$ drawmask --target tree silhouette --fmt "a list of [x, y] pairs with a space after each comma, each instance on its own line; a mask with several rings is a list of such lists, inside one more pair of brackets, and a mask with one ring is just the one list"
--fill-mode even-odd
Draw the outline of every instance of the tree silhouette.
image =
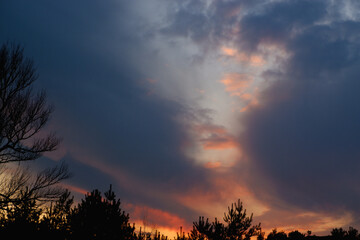
[[37, 203], [33, 200], [30, 201], [24, 201], [17, 205], [13, 208], [8, 209], [6, 216], [1, 218], [0, 223], [1, 226], [0, 231], [1, 236], [5, 238], [20, 239], [22, 238], [25, 232], [28, 236], [39, 238], [39, 225], [41, 210], [36, 204]]
[[210, 239], [213, 234], [213, 228], [214, 230], [213, 224], [209, 223], [209, 219], [204, 220], [204, 216], [200, 217], [198, 222], [193, 222], [193, 228], [190, 235], [191, 239], [195, 240], [199, 240]]
[[16, 162], [23, 161], [34, 160], [40, 157], [42, 153], [49, 151], [53, 151], [59, 143], [59, 139], [52, 133], [42, 138], [34, 138], [46, 124], [52, 111], [52, 107], [46, 104], [46, 95], [44, 91], [36, 94], [33, 93], [32, 85], [37, 78], [35, 69], [31, 60], [24, 58], [23, 53], [23, 49], [19, 46], [11, 45], [13, 46], [3, 45], [0, 50], [0, 144], [0, 163]]
[[190, 239], [227, 239], [232, 240], [245, 239], [249, 239], [253, 236], [258, 235], [261, 231], [260, 224], [252, 226], [252, 213], [248, 218], [246, 211], [243, 207], [242, 203], [239, 199], [238, 202], [231, 205], [231, 207], [228, 207], [228, 212], [224, 214], [224, 219], [226, 226], [222, 223], [220, 223], [216, 218], [214, 222], [210, 223], [208, 219], [204, 220], [204, 217], [199, 217], [199, 221], [193, 223], [193, 229], [190, 235]]
[[347, 233], [346, 230], [345, 230], [341, 228], [335, 228], [331, 231], [331, 235], [334, 239], [339, 240], [344, 239]]
[[255, 225], [251, 227], [253, 214], [251, 214], [249, 218], [246, 213], [246, 209], [243, 209], [243, 205], [241, 201], [239, 199], [238, 202], [231, 205], [231, 209], [229, 206], [228, 209], [228, 213], [224, 213], [224, 220], [227, 224], [226, 230], [228, 239], [250, 239], [251, 236], [257, 235], [260, 229], [260, 223], [259, 225]]
[[282, 231], [278, 232], [277, 229], [273, 229], [273, 231], [272, 232], [268, 234], [267, 239], [268, 240], [287, 240], [288, 237], [287, 237], [286, 233]]
[[288, 239], [291, 240], [304, 240], [305, 238], [305, 234], [300, 233], [298, 230], [294, 230], [296, 231], [289, 232], [288, 235]]
[[41, 222], [41, 227], [43, 232], [47, 237], [47, 239], [68, 239], [70, 235], [70, 226], [69, 217], [71, 213], [72, 209], [72, 205], [74, 201], [74, 197], [70, 196], [70, 192], [67, 189], [60, 197], [57, 201], [51, 204], [45, 211], [45, 213]]
[[331, 235], [334, 240], [359, 240], [360, 238], [360, 234], [359, 236], [358, 230], [352, 227], [349, 227], [349, 230], [347, 231], [342, 228], [335, 228], [331, 231]]
[[[52, 133], [46, 134], [40, 132], [48, 121], [52, 111], [52, 107], [46, 104], [46, 95], [44, 91], [36, 93], [32, 87], [33, 83], [38, 78], [32, 61], [23, 56], [23, 49], [17, 45], [4, 44], [0, 49], [0, 180], [0, 209], [3, 214], [11, 215], [12, 208], [16, 208], [22, 207], [35, 201], [45, 201], [57, 199], [62, 194], [63, 190], [54, 186], [62, 180], [69, 177], [68, 168], [63, 164], [53, 168], [46, 169], [34, 175], [28, 170], [23, 168], [20, 163], [37, 159], [45, 152], [55, 150], [60, 140]], [[19, 163], [16, 168], [8, 164], [14, 162]]]
[[72, 239], [132, 239], [134, 232], [134, 227], [130, 226], [129, 221], [129, 215], [120, 209], [120, 200], [116, 198], [115, 194], [110, 185], [110, 189], [104, 194], [106, 198], [103, 198], [100, 191], [95, 190], [85, 196], [85, 199], [80, 202], [70, 216], [71, 232]]
[[360, 239], [359, 233], [358, 230], [352, 227], [349, 227], [349, 230], [347, 231], [346, 238], [348, 240], [356, 240]]

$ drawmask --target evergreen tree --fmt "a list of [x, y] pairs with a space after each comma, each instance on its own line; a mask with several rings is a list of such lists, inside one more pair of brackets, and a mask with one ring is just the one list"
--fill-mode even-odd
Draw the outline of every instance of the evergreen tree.
[[120, 200], [116, 198], [115, 194], [112, 189], [110, 184], [110, 189], [105, 194], [105, 198], [103, 198], [99, 190], [95, 190], [85, 196], [85, 200], [84, 198], [73, 211], [70, 216], [71, 234], [71, 239], [83, 240], [94, 239], [101, 239], [105, 240], [116, 239], [124, 240], [131, 239], [134, 235], [134, 227], [130, 226], [129, 221], [129, 215], [122, 211], [120, 205]]
[[193, 223], [193, 229], [190, 235], [190, 239], [195, 240], [203, 240], [207, 239], [211, 240], [226, 239], [230, 240], [247, 239], [247, 240], [254, 236], [258, 235], [261, 231], [260, 224], [252, 226], [252, 216], [254, 215], [247, 216], [246, 211], [243, 207], [242, 203], [239, 199], [238, 202], [231, 205], [231, 207], [228, 207], [228, 212], [224, 214], [224, 220], [226, 224], [219, 222], [216, 218], [214, 222], [210, 223], [208, 219], [204, 220], [204, 217], [199, 217], [199, 221]]

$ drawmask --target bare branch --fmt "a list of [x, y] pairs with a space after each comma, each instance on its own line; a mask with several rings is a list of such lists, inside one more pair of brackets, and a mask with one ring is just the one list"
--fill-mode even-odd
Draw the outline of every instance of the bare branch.
[[[19, 46], [11, 45], [13, 46], [3, 45], [0, 50], [0, 164], [34, 160], [38, 158], [45, 152], [55, 150], [60, 141], [53, 133], [41, 138], [35, 138], [42, 128], [46, 125], [53, 110], [52, 106], [46, 104], [46, 95], [44, 91], [34, 94], [31, 86], [36, 79], [37, 75], [32, 61], [23, 57], [23, 49]], [[33, 143], [28, 142], [33, 138]]]

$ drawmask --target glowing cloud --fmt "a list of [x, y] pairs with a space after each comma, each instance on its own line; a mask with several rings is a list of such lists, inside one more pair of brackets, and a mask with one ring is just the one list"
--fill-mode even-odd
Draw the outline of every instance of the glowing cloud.
[[249, 87], [253, 80], [253, 79], [250, 75], [246, 74], [238, 73], [228, 73], [224, 76], [225, 77], [219, 81], [224, 84], [226, 88], [224, 89], [228, 92], [232, 94], [230, 95], [240, 95], [246, 91]]
[[79, 193], [85, 195], [90, 192], [87, 190], [73, 185], [62, 183], [61, 185], [65, 188], [73, 192]]
[[231, 48], [224, 46], [221, 49], [222, 54], [226, 56], [234, 59], [238, 62], [244, 63], [245, 64], [249, 64], [250, 66], [259, 67], [260, 67], [267, 63], [266, 62], [264, 58], [260, 55], [254, 54], [247, 54], [240, 52], [236, 49], [235, 48]]
[[237, 146], [237, 142], [230, 136], [229, 135], [221, 136], [214, 134], [213, 134], [207, 138], [202, 139], [200, 140], [204, 149], [206, 150], [209, 149], [223, 149], [234, 148]]
[[223, 54], [227, 56], [235, 56], [237, 54], [237, 50], [235, 49], [230, 48], [226, 47], [222, 47], [222, 49], [221, 49]]
[[235, 148], [239, 147], [234, 137], [229, 133], [225, 127], [211, 124], [204, 124], [202, 125], [198, 125], [194, 126], [194, 131], [197, 135], [200, 142], [204, 150], [219, 149], [219, 150], [224, 149]]
[[160, 231], [160, 233], [166, 235], [170, 237], [175, 236], [180, 227], [186, 232], [190, 230], [190, 225], [183, 219], [178, 216], [163, 210], [153, 208], [146, 206], [135, 205], [128, 202], [125, 206], [131, 214], [131, 218], [130, 221], [135, 223], [138, 231], [142, 227], [142, 231], [151, 232], [155, 233], [155, 230]]
[[218, 162], [207, 162], [204, 166], [207, 168], [211, 168], [209, 169], [213, 168], [217, 168], [221, 166], [221, 162], [217, 161]]

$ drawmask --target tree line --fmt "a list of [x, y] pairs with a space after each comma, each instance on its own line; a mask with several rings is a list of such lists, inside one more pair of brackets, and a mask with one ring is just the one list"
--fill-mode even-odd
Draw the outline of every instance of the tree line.
[[[99, 190], [95, 190], [85, 195], [81, 202], [75, 205], [73, 197], [69, 191], [60, 187], [58, 183], [70, 177], [68, 167], [62, 163], [57, 166], [36, 172], [28, 166], [24, 167], [26, 162], [31, 162], [41, 157], [43, 153], [56, 150], [61, 140], [53, 132], [45, 135], [41, 132], [48, 121], [54, 108], [46, 102], [46, 95], [45, 91], [35, 92], [33, 85], [38, 76], [34, 67], [33, 61], [23, 56], [23, 48], [15, 44], [3, 44], [0, 50], [0, 236], [4, 238], [21, 239], [27, 238], [46, 239], [88, 240], [92, 239], [151, 240], [164, 240], [168, 238], [159, 232], [151, 233], [136, 230], [135, 224], [131, 224], [129, 214], [122, 210], [120, 200], [116, 196], [110, 184], [110, 189], [103, 194]], [[224, 214], [223, 221], [216, 219], [211, 223], [208, 218], [201, 217], [193, 223], [193, 229], [186, 234], [181, 230], [177, 235], [176, 240], [248, 240], [256, 238], [258, 240], [314, 240], [318, 239], [351, 240], [360, 240], [359, 231], [350, 227], [348, 231], [341, 228], [333, 229], [330, 236], [321, 237], [313, 236], [309, 230], [306, 234], [295, 231], [287, 233], [275, 229], [265, 237], [260, 224], [253, 225], [253, 215], [248, 215], [241, 201], [239, 200], [230, 206]]]

